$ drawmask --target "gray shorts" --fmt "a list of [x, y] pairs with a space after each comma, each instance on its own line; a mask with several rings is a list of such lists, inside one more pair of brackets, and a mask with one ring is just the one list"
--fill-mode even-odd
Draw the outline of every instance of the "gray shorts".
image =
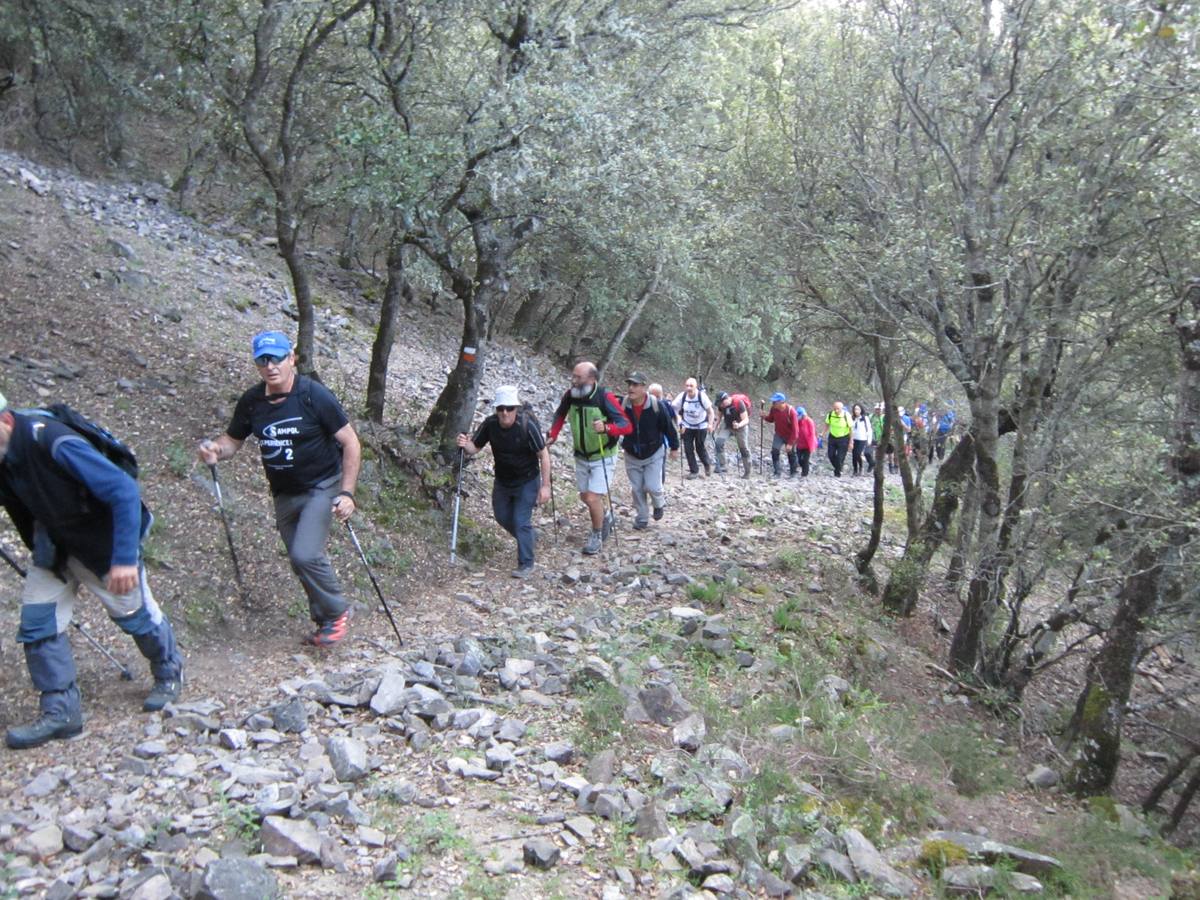
[[575, 459], [575, 476], [577, 489], [580, 493], [589, 492], [602, 495], [607, 494], [615, 475], [615, 455], [601, 459], [591, 460]]

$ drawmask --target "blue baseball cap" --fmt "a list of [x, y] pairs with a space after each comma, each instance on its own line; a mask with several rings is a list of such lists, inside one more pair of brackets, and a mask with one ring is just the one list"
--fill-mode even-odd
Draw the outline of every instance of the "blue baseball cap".
[[285, 356], [291, 353], [292, 346], [287, 336], [278, 331], [265, 331], [256, 334], [252, 340], [252, 358], [256, 359], [261, 356], [266, 355]]
[[770, 400], [771, 403], [782, 402], [786, 402], [786, 395], [780, 392], [776, 392], [771, 395]]
[[796, 409], [797, 416], [803, 418], [806, 414], [805, 407], [799, 406]]

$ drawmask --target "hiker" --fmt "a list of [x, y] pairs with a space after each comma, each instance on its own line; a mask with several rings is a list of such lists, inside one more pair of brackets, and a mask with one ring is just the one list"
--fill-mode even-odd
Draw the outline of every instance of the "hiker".
[[928, 434], [927, 408], [925, 404], [919, 404], [911, 421], [910, 438], [912, 452], [917, 454], [918, 463], [922, 462], [921, 458], [925, 451]]
[[650, 515], [646, 499], [649, 494], [655, 522], [663, 518], [665, 506], [662, 478], [665, 467], [664, 459], [669, 446], [671, 460], [679, 457], [679, 442], [673, 415], [665, 402], [648, 393], [646, 375], [636, 371], [626, 377], [627, 394], [622, 404], [623, 411], [631, 423], [631, 432], [622, 439], [622, 447], [624, 451], [626, 472], [631, 487], [635, 512], [634, 529], [640, 530], [648, 527]]
[[316, 628], [305, 642], [322, 649], [333, 646], [346, 635], [350, 610], [325, 549], [333, 519], [346, 523], [357, 508], [354, 494], [361, 461], [361, 447], [355, 431], [337, 398], [322, 384], [298, 372], [289, 338], [279, 331], [257, 333], [251, 341], [252, 358], [262, 382], [248, 389], [239, 399], [226, 432], [215, 439], [201, 441], [197, 456], [208, 466], [233, 457], [252, 433], [257, 438], [262, 462], [274, 504], [275, 523], [287, 549], [289, 563], [307, 595], [310, 616]]
[[948, 405], [937, 417], [937, 421], [933, 443], [933, 448], [939, 461], [944, 459], [947, 443], [953, 432], [956, 422], [956, 415], [952, 405]]
[[811, 457], [818, 447], [818, 442], [815, 423], [813, 419], [808, 416], [804, 407], [798, 406], [796, 410], [797, 424], [797, 443], [796, 448], [797, 458], [800, 468], [801, 477], [808, 477], [810, 472], [810, 463]]
[[569, 415], [574, 450], [576, 483], [580, 498], [589, 511], [591, 533], [583, 548], [584, 554], [593, 555], [599, 552], [603, 543], [610, 536], [614, 523], [611, 510], [606, 514], [604, 508], [604, 498], [608, 496], [615, 471], [615, 461], [619, 438], [630, 433], [632, 428], [616, 397], [598, 384], [598, 368], [590, 361], [581, 361], [572, 371], [571, 386], [564, 394], [558, 406], [546, 443], [553, 446]]
[[696, 378], [689, 377], [685, 382], [684, 390], [677, 395], [671, 404], [678, 417], [677, 423], [682, 432], [683, 444], [689, 468], [688, 478], [693, 479], [698, 477], [699, 471], [697, 456], [704, 469], [706, 477], [711, 474], [712, 468], [707, 449], [707, 437], [715, 422], [715, 413], [713, 405], [706, 392], [699, 387]]
[[494, 401], [495, 413], [485, 418], [471, 439], [464, 432], [457, 435], [456, 444], [472, 457], [484, 447], [491, 443], [495, 464], [495, 476], [492, 494], [492, 506], [495, 520], [517, 540], [518, 564], [511, 574], [515, 578], [524, 579], [533, 574], [535, 537], [532, 516], [535, 505], [542, 505], [550, 499], [551, 461], [540, 428], [531, 411], [521, 406], [517, 386], [502, 386], [497, 389]]
[[[655, 382], [648, 385], [647, 390], [648, 395], [655, 398], [664, 405], [667, 415], [671, 418], [673, 426], [677, 418], [676, 412], [670, 400], [664, 397], [664, 390], [661, 384]], [[667, 473], [668, 459], [665, 453], [662, 462], [662, 482], [665, 487], [667, 480]], [[664, 447], [669, 446], [665, 434], [663, 440]], [[678, 458], [677, 452], [670, 457], [674, 459]]]
[[[854, 476], [859, 476], [873, 471], [874, 461], [872, 446], [874, 433], [872, 424], [861, 403], [855, 403], [851, 410], [852, 432], [852, 467]], [[864, 459], [867, 467], [864, 472]]]
[[787, 403], [786, 395], [776, 391], [770, 398], [770, 410], [761, 415], [762, 419], [773, 424], [774, 430], [771, 453], [774, 477], [781, 477], [780, 448], [786, 451], [789, 464], [789, 477], [795, 477], [798, 466], [796, 447], [799, 435], [796, 410]]
[[827, 415], [825, 421], [824, 436], [828, 444], [827, 454], [833, 468], [835, 477], [840, 477], [851, 438], [852, 424], [850, 415], [846, 412], [842, 401], [835, 401], [832, 409]]
[[716, 454], [715, 464], [718, 475], [723, 473], [725, 460], [724, 447], [728, 437], [733, 436], [737, 444], [742, 464], [743, 478], [749, 478], [751, 469], [749, 443], [749, 428], [752, 403], [746, 395], [738, 393], [732, 394], [723, 391], [718, 394], [717, 406], [721, 413], [719, 429], [715, 438]]
[[899, 406], [897, 409], [897, 413], [901, 431], [900, 435], [903, 452], [906, 457], [911, 456], [912, 450], [912, 442], [911, 435], [913, 428], [913, 419], [907, 413], [905, 407]]
[[22, 589], [17, 643], [22, 644], [32, 685], [40, 692], [39, 716], [33, 723], [8, 729], [5, 742], [11, 749], [26, 749], [79, 734], [84, 726], [73, 652], [66, 632], [80, 583], [99, 599], [111, 619], [132, 639], [149, 663], [154, 683], [143, 703], [143, 711], [157, 711], [179, 698], [183, 664], [170, 623], [157, 604], [148, 585], [139, 550], [153, 519], [141, 500], [138, 482], [99, 450], [86, 436], [48, 414], [12, 411], [0, 393], [0, 500], [32, 556]]

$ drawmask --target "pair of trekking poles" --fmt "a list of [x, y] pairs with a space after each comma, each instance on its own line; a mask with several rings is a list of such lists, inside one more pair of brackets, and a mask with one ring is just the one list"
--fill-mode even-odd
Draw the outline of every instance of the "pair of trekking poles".
[[[213, 490], [226, 536], [235, 577], [243, 604], [251, 607], [250, 594], [243, 577], [235, 546], [230, 520], [223, 499], [216, 464], [208, 464], [213, 484]], [[344, 523], [350, 539], [360, 558], [400, 645], [404, 643], [396, 622], [351, 522], [347, 519]]]

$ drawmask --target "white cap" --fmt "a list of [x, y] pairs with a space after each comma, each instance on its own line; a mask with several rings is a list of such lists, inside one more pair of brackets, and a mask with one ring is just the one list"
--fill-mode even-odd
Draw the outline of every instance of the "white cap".
[[3, 413], [7, 408], [7, 401], [3, 393], [0, 393], [0, 413]]
[[494, 406], [520, 406], [517, 386], [506, 385], [497, 388], [494, 401]]

